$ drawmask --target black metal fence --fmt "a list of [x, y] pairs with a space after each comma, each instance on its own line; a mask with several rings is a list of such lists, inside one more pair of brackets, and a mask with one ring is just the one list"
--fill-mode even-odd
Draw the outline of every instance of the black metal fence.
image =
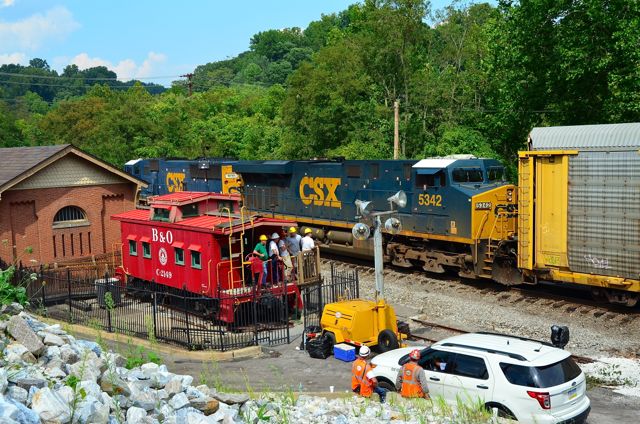
[[349, 300], [359, 298], [359, 279], [357, 270], [338, 270], [332, 262], [330, 270], [330, 282], [324, 281], [318, 284], [308, 286], [303, 289], [302, 293], [302, 297], [304, 305], [303, 312], [303, 323], [304, 327], [303, 342], [307, 339], [307, 334], [319, 331], [321, 316], [325, 305], [331, 303], [342, 300]]
[[[112, 268], [98, 278], [94, 268], [72, 268], [50, 269], [18, 268], [15, 274], [16, 283], [25, 286], [32, 312], [70, 323], [92, 327], [104, 331], [179, 345], [194, 350], [213, 350], [226, 351], [254, 345], [275, 345], [292, 343], [292, 329], [296, 320], [301, 319], [305, 333], [314, 326], [319, 326], [324, 305], [338, 300], [359, 298], [359, 284], [357, 271], [338, 271], [332, 264], [329, 279], [309, 278], [300, 289], [300, 298], [291, 282], [268, 290], [261, 290], [254, 286], [241, 287], [220, 293], [218, 298], [211, 298], [157, 284], [140, 282], [124, 286], [114, 275]], [[312, 257], [303, 266], [314, 267], [319, 277], [319, 263]]]
[[[299, 317], [298, 303], [291, 293], [291, 285], [284, 285], [278, 294], [249, 286], [226, 292], [215, 299], [154, 284], [123, 285], [108, 272], [101, 278], [96, 278], [94, 270], [74, 269], [69, 268], [55, 270], [18, 268], [15, 275], [16, 283], [26, 287], [31, 311], [56, 319], [121, 334], [179, 345], [194, 350], [213, 350], [226, 351], [254, 345], [272, 345], [290, 343], [292, 320]], [[226, 320], [220, 320], [222, 308], [227, 308]]]

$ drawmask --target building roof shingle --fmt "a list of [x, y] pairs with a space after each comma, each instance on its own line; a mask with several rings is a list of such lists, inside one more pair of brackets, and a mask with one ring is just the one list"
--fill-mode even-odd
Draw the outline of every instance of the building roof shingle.
[[0, 187], [1, 187], [28, 171], [70, 146], [68, 143], [61, 145], [26, 147], [0, 148]]
[[43, 167], [70, 153], [74, 154], [124, 178], [141, 186], [146, 187], [146, 183], [76, 148], [69, 144], [60, 144], [62, 145], [25, 147], [0, 148], [0, 193], [10, 188], [22, 180], [32, 175]]

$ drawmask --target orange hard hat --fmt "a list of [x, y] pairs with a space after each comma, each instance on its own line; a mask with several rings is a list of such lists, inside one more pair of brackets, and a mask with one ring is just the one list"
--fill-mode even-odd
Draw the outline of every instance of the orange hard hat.
[[420, 350], [419, 349], [415, 349], [411, 351], [409, 355], [410, 359], [415, 360], [419, 360], [421, 356]]

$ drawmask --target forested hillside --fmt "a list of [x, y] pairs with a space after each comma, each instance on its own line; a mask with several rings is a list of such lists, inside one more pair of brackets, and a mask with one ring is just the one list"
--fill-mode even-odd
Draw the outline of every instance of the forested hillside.
[[400, 136], [403, 156], [413, 158], [462, 152], [501, 158], [513, 164], [517, 150], [525, 147], [526, 135], [533, 126], [640, 121], [640, 2], [621, 0], [542, 0], [500, 1], [497, 8], [487, 4], [463, 5], [457, 2], [443, 11], [432, 11], [428, 2], [413, 0], [365, 0], [340, 13], [323, 16], [304, 29], [294, 28], [257, 33], [250, 41], [249, 50], [232, 59], [201, 65], [194, 70], [192, 97], [188, 95], [186, 81], [176, 81], [170, 88], [113, 81], [116, 75], [102, 67], [81, 71], [69, 65], [60, 76], [41, 59], [32, 60], [30, 66], [6, 65], [0, 67], [0, 146], [71, 143], [119, 166], [133, 157], [170, 156], [221, 156], [245, 159], [304, 158], [319, 156], [343, 156], [349, 158], [390, 158], [392, 154], [394, 100], [400, 101]]

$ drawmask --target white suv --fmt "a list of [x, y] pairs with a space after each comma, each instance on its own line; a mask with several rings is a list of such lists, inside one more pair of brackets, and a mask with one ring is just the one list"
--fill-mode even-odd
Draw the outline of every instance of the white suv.
[[[419, 364], [425, 369], [431, 398], [442, 397], [447, 402], [455, 406], [457, 399], [473, 401], [481, 400], [488, 408], [497, 408], [500, 416], [512, 418], [525, 423], [584, 423], [590, 411], [590, 402], [586, 394], [586, 380], [584, 374], [566, 351], [544, 342], [504, 335], [487, 333], [471, 333], [445, 339], [422, 349]], [[371, 362], [376, 366], [373, 371], [382, 387], [392, 390], [401, 366], [408, 361], [408, 353], [416, 347], [396, 349], [377, 356]]]

